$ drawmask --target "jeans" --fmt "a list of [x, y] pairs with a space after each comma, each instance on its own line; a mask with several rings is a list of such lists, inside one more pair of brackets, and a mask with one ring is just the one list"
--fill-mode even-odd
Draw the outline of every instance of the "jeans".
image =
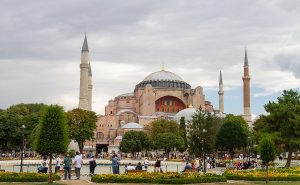
[[113, 174], [119, 174], [119, 166], [112, 166]]
[[55, 172], [56, 174], [59, 169], [60, 171], [60, 166], [55, 166]]
[[94, 175], [95, 167], [90, 167], [90, 175]]
[[71, 177], [71, 167], [64, 167], [64, 179], [66, 180], [68, 174], [68, 178], [70, 181]]
[[78, 180], [80, 177], [80, 172], [81, 168], [76, 168], [75, 166], [75, 173]]

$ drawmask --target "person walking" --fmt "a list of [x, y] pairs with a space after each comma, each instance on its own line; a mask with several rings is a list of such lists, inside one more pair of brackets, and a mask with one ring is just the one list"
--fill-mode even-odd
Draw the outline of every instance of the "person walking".
[[80, 154], [78, 153], [80, 152], [76, 152], [76, 155], [74, 160], [75, 164], [75, 170], [76, 178], [79, 179], [80, 179], [80, 173], [82, 162], [82, 158]]
[[64, 162], [64, 178], [66, 181], [68, 175], [68, 177], [69, 181], [71, 178], [71, 167], [72, 161], [70, 157], [69, 158], [69, 154], [67, 154], [64, 159], [63, 164]]
[[155, 172], [161, 172], [162, 171], [161, 168], [161, 161], [159, 157], [157, 157], [157, 159], [155, 163]]
[[148, 158], [146, 156], [144, 162], [144, 167], [146, 171], [147, 171], [149, 164]]
[[112, 162], [112, 166], [113, 174], [119, 174], [119, 160], [117, 156], [117, 155], [114, 154], [111, 160]]
[[55, 172], [56, 174], [58, 170], [60, 170], [62, 160], [61, 159], [59, 155], [58, 155], [56, 159], [55, 170]]
[[92, 155], [89, 161], [90, 172], [90, 176], [93, 176], [94, 174], [95, 169], [97, 164], [96, 163], [95, 157], [93, 156]]

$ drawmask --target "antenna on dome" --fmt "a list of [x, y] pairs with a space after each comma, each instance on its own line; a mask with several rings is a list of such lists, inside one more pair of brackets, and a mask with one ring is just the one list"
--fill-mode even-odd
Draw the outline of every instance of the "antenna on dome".
[[161, 71], [165, 71], [165, 67], [163, 62], [162, 64], [161, 69]]

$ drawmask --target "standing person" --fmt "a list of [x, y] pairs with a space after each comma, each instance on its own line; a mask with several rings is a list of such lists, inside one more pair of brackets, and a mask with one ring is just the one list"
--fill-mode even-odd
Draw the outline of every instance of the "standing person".
[[70, 157], [69, 158], [69, 154], [67, 154], [64, 159], [63, 164], [64, 162], [64, 178], [66, 181], [68, 175], [68, 177], [69, 181], [71, 178], [71, 167], [72, 161]]
[[96, 163], [95, 157], [93, 156], [92, 155], [89, 161], [90, 172], [90, 176], [94, 175], [94, 172], [97, 164]]
[[117, 155], [114, 154], [111, 160], [112, 162], [112, 166], [113, 174], [119, 174], [119, 160], [117, 156]]
[[149, 164], [149, 162], [146, 156], [144, 162], [144, 167], [146, 171], [147, 171]]
[[155, 163], [155, 172], [161, 172], [161, 161], [159, 157], [157, 157], [157, 159]]
[[62, 160], [61, 159], [59, 155], [58, 155], [56, 159], [55, 169], [55, 173], [59, 170], [60, 170]]
[[43, 160], [41, 164], [42, 169], [42, 173], [47, 173], [48, 169], [48, 165], [47, 156], [43, 156]]
[[76, 178], [79, 179], [80, 179], [80, 173], [82, 162], [82, 158], [80, 154], [78, 153], [80, 152], [76, 152], [76, 155], [74, 160], [75, 164], [75, 170]]

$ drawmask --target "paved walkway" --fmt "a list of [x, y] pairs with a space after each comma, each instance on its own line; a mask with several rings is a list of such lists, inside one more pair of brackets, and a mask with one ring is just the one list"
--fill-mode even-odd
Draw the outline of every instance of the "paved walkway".
[[[67, 185], [102, 185], [100, 184], [94, 183], [88, 180], [62, 180], [58, 182]], [[193, 185], [218, 185], [225, 184], [240, 185], [253, 185], [253, 182], [242, 181], [238, 181], [228, 180], [227, 183], [208, 183], [194, 184], [190, 184]], [[104, 185], [124, 185], [124, 182], [123, 184], [119, 183], [107, 183]], [[126, 183], [126, 185], [139, 185], [136, 183]], [[150, 184], [140, 184], [143, 185], [152, 185]]]

